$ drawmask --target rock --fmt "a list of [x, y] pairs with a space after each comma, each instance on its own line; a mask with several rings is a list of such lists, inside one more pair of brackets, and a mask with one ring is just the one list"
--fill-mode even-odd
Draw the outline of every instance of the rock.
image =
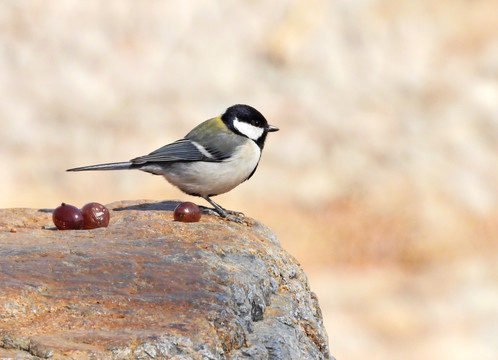
[[172, 222], [175, 202], [152, 203], [143, 201], [110, 203], [111, 215], [110, 227], [91, 230], [58, 231], [51, 222], [51, 210], [19, 209], [0, 209], [0, 358], [32, 359], [39, 358], [66, 359], [324, 359], [330, 358], [327, 337], [316, 297], [310, 290], [306, 276], [295, 259], [283, 250], [274, 234], [259, 222], [253, 222], [248, 226], [225, 221], [214, 216], [204, 215], [199, 223]]

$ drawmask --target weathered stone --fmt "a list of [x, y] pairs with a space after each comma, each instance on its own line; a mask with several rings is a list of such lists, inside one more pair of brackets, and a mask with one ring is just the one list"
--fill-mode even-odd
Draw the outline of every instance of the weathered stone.
[[307, 279], [296, 260], [281, 248], [275, 236], [268, 228], [254, 221], [248, 226], [228, 222], [213, 216], [204, 216], [199, 223], [172, 222], [172, 210], [177, 203], [120, 202], [111, 204], [111, 221], [109, 227], [91, 230], [57, 231], [51, 222], [51, 210], [20, 209], [0, 209], [0, 354], [1, 358], [148, 359], [329, 359], [329, 353], [326, 334], [316, 296], [310, 292]]

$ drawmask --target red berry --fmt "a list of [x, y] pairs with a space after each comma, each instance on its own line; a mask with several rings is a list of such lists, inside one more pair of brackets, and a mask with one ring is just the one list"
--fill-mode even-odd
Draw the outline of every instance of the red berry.
[[83, 228], [83, 217], [82, 213], [79, 209], [74, 206], [63, 203], [53, 211], [53, 221], [56, 227], [60, 230], [77, 230]]
[[110, 218], [110, 214], [108, 209], [104, 205], [94, 202], [85, 204], [81, 210], [83, 217], [84, 222], [83, 229], [93, 229], [101, 227], [107, 227], [109, 223]]
[[184, 222], [198, 222], [201, 217], [201, 212], [198, 206], [191, 202], [183, 202], [176, 207], [174, 211], [174, 220]]

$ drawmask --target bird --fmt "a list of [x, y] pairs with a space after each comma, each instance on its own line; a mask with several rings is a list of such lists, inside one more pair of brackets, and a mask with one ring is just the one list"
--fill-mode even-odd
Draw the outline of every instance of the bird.
[[203, 198], [214, 207], [212, 212], [226, 219], [240, 222], [237, 216], [243, 213], [225, 209], [210, 198], [230, 191], [253, 176], [258, 166], [268, 133], [279, 131], [278, 127], [269, 124], [263, 115], [256, 109], [248, 105], [237, 104], [229, 107], [220, 115], [205, 121], [196, 126], [183, 138], [161, 147], [146, 155], [134, 158], [129, 161], [108, 163], [73, 168], [65, 170], [72, 172], [99, 170], [117, 170], [136, 169], [156, 175], [161, 175], [170, 183], [186, 194]]

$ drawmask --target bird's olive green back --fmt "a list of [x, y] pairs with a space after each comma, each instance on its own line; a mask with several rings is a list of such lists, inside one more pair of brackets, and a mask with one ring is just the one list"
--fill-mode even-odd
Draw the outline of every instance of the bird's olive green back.
[[220, 116], [207, 120], [200, 124], [188, 133], [185, 138], [195, 142], [201, 145], [216, 158], [221, 160], [229, 157], [235, 151], [237, 147], [244, 144], [250, 140], [245, 137], [236, 134], [229, 130], [222, 120]]

